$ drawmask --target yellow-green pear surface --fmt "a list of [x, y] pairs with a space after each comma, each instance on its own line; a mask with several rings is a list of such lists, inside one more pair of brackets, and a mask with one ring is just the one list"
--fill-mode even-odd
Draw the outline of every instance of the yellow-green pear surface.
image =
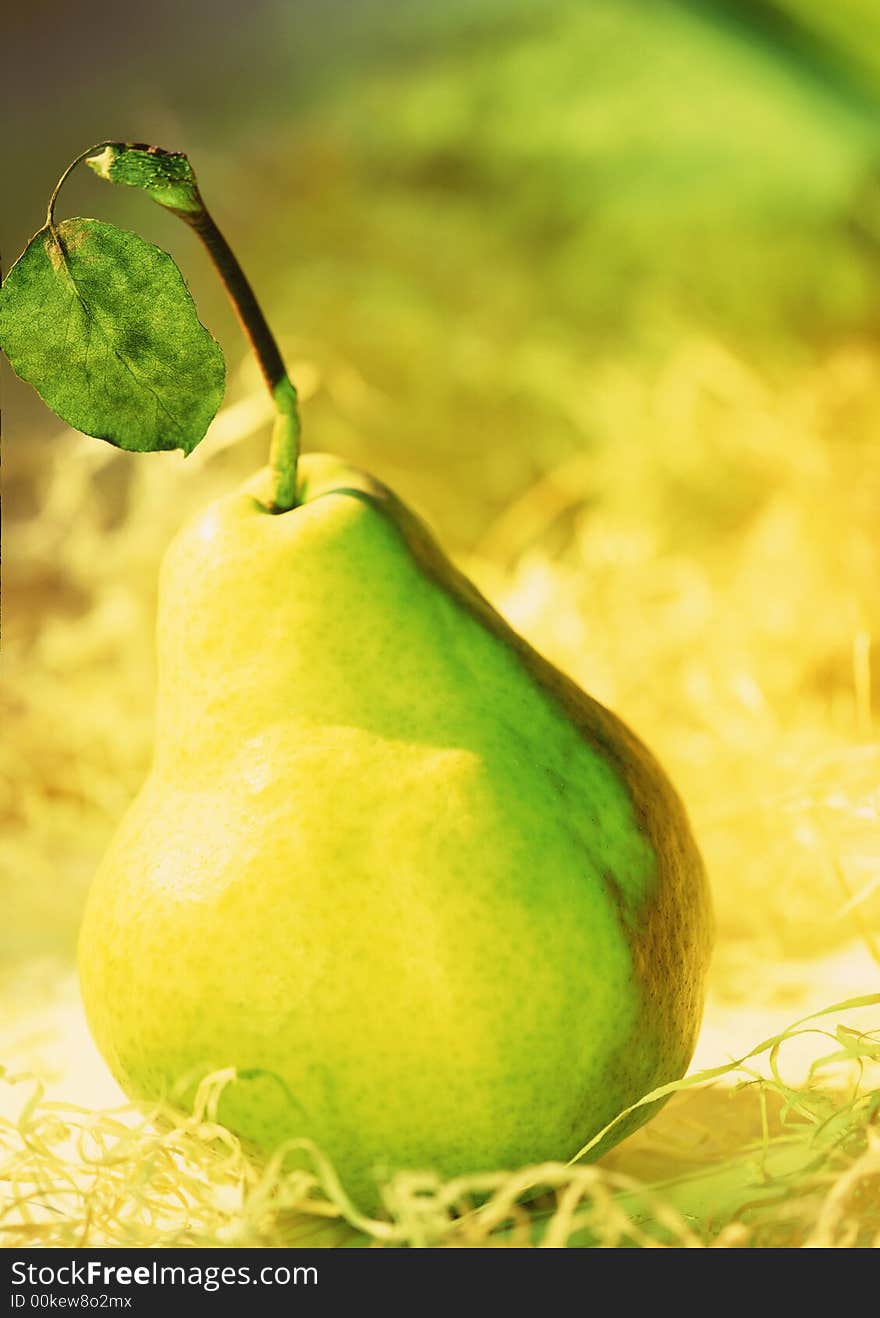
[[[401, 1168], [431, 1168], [448, 1175], [571, 1157], [627, 1105], [685, 1072], [701, 1016], [711, 921], [703, 868], [681, 802], [657, 762], [627, 727], [532, 650], [451, 565], [421, 523], [382, 485], [328, 457], [315, 454], [300, 463], [299, 507], [279, 515], [267, 511], [264, 477], [218, 501], [179, 534], [166, 555], [160, 592], [158, 708], [154, 764], [92, 884], [81, 936], [80, 973], [88, 1016], [100, 1048], [123, 1087], [134, 1097], [190, 1103], [199, 1079], [224, 1067], [238, 1070], [220, 1100], [219, 1118], [251, 1148], [267, 1154], [284, 1141], [306, 1136], [327, 1154], [354, 1198], [374, 1203], [377, 1178]], [[646, 1118], [642, 1107], [596, 1147], [599, 1151]]]

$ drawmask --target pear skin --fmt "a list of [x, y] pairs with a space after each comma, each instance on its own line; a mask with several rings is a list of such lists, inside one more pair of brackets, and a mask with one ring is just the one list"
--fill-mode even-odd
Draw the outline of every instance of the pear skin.
[[[627, 727], [533, 650], [450, 563], [424, 526], [382, 485], [326, 455], [311, 455], [300, 462], [299, 506], [278, 516], [268, 512], [266, 474], [209, 507], [178, 535], [163, 560], [158, 629], [159, 682], [154, 763], [94, 879], [82, 925], [79, 960], [83, 995], [92, 1031], [117, 1080], [133, 1098], [187, 1104], [204, 1075], [233, 1066], [239, 1076], [222, 1091], [219, 1119], [261, 1155], [292, 1139], [313, 1140], [330, 1159], [356, 1202], [375, 1205], [378, 1180], [400, 1169], [434, 1169], [447, 1176], [571, 1157], [631, 1103], [686, 1071], [700, 1024], [712, 923], [704, 869], [681, 801], [654, 757]], [[593, 1157], [648, 1117], [645, 1106], [612, 1128]]]

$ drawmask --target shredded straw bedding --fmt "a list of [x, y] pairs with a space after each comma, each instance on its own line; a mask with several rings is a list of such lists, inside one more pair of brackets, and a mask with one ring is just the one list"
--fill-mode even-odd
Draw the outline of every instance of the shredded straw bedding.
[[[5, 600], [3, 780], [5, 785], [3, 1025], [0, 1029], [0, 1230], [5, 1246], [164, 1246], [583, 1247], [844, 1247], [880, 1245], [880, 748], [876, 739], [877, 509], [880, 505], [880, 365], [867, 347], [852, 341], [772, 387], [715, 340], [692, 337], [651, 373], [611, 360], [595, 369], [605, 407], [603, 443], [540, 475], [459, 558], [493, 601], [539, 649], [633, 724], [664, 760], [688, 805], [713, 883], [718, 930], [706, 1017], [693, 1066], [657, 1118], [598, 1163], [495, 1169], [447, 1183], [416, 1167], [385, 1184], [383, 1215], [367, 1220], [351, 1204], [317, 1148], [311, 1173], [252, 1166], [213, 1118], [226, 1073], [208, 1079], [188, 1120], [126, 1103], [94, 1051], [81, 1014], [72, 964], [76, 929], [86, 884], [115, 822], [138, 785], [150, 751], [156, 561], [177, 523], [249, 469], [264, 442], [262, 403], [247, 372], [231, 385], [230, 402], [200, 450], [184, 465], [168, 454], [137, 461], [68, 431], [53, 438], [65, 461], [46, 464], [43, 505], [9, 529], [7, 553], [23, 565]], [[334, 388], [297, 344], [311, 392]]]

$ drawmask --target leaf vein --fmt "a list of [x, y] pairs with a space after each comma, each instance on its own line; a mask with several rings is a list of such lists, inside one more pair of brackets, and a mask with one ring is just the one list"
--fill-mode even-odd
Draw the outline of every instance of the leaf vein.
[[[73, 291], [83, 310], [89, 330], [86, 349], [87, 359], [92, 325], [96, 327], [109, 353], [117, 359], [139, 386], [153, 397], [158, 416], [160, 411], [166, 416], [171, 425], [176, 436], [185, 438], [185, 429], [163, 401], [160, 394], [138, 375], [129, 361], [118, 350], [113, 344], [87, 300], [83, 296], [78, 285], [62, 241], [59, 238], [56, 243], [66, 273]], [[91, 401], [91, 387], [88, 381], [88, 396]]]

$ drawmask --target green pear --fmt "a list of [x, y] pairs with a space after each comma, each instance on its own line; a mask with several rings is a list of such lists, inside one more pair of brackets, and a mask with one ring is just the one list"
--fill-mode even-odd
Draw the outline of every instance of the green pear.
[[[356, 1202], [376, 1205], [377, 1179], [407, 1167], [451, 1175], [572, 1157], [622, 1110], [687, 1069], [700, 1022], [712, 918], [704, 871], [681, 801], [656, 760], [624, 724], [533, 651], [449, 562], [424, 526], [382, 485], [328, 456], [312, 455], [300, 463], [298, 507], [270, 514], [265, 476], [215, 503], [177, 536], [163, 562], [158, 630], [159, 684], [154, 764], [145, 785], [123, 820], [91, 889], [80, 938], [80, 974], [87, 1013], [98, 1044], [122, 1087], [136, 1098], [190, 1102], [199, 1078], [224, 1067], [238, 1070], [220, 1100], [219, 1119], [258, 1154], [305, 1136], [325, 1151]], [[593, 1148], [595, 1155], [647, 1118], [642, 1106]]]

